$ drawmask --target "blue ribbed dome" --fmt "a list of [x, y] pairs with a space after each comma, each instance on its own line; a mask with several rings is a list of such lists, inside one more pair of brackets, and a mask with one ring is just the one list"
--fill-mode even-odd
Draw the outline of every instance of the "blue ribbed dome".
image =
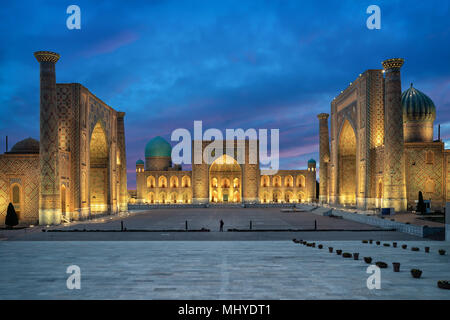
[[409, 121], [434, 121], [436, 117], [436, 109], [434, 104], [432, 100], [426, 95], [420, 91], [414, 88], [412, 84], [410, 88], [402, 93], [403, 119], [404, 122]]
[[171, 157], [171, 153], [172, 149], [171, 146], [166, 140], [159, 136], [157, 136], [148, 142], [145, 148], [145, 157]]
[[316, 164], [316, 161], [315, 160], [311, 158], [312, 159], [308, 160], [308, 164]]
[[144, 165], [144, 161], [140, 159], [136, 161], [136, 165]]

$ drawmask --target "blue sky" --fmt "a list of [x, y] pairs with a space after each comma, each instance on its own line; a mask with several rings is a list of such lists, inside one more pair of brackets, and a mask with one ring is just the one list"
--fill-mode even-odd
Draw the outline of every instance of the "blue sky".
[[[193, 120], [203, 120], [203, 128], [280, 128], [281, 169], [304, 169], [309, 158], [318, 158], [318, 112], [329, 112], [331, 100], [364, 70], [381, 68], [381, 60], [393, 57], [403, 57], [406, 61], [402, 71], [403, 90], [411, 83], [433, 99], [437, 108], [436, 124], [441, 123], [441, 137], [450, 140], [450, 2], [439, 0], [417, 1], [299, 1], [192, 1], [76, 1], [2, 1], [0, 8], [0, 30], [2, 42], [0, 50], [0, 136], [9, 135], [10, 145], [29, 136], [39, 139], [39, 67], [32, 53], [38, 50], [51, 50], [62, 54], [57, 66], [57, 82], [76, 82], [82, 84], [115, 109], [126, 112], [126, 134], [129, 188], [135, 187], [134, 163], [137, 159], [142, 158], [146, 142], [158, 134], [168, 139], [175, 128], [193, 129]], [[381, 30], [367, 30], [366, 25], [366, 7], [375, 3], [381, 7]], [[66, 7], [76, 3], [81, 9], [81, 30], [67, 30], [66, 25]], [[5, 138], [0, 138], [0, 150], [5, 150]]]

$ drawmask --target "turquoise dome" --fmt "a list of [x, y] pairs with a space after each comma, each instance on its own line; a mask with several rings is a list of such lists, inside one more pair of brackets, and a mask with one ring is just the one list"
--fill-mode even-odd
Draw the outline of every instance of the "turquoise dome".
[[410, 88], [402, 93], [401, 102], [402, 100], [403, 114], [403, 121], [434, 121], [436, 117], [436, 109], [434, 104], [432, 100], [426, 95], [413, 87], [412, 83]]
[[316, 164], [316, 161], [315, 160], [311, 158], [312, 159], [308, 160], [308, 164]]
[[172, 149], [171, 146], [166, 140], [159, 136], [157, 136], [148, 142], [145, 148], [145, 157], [171, 157], [171, 153]]
[[144, 161], [140, 159], [136, 161], [136, 165], [144, 165]]

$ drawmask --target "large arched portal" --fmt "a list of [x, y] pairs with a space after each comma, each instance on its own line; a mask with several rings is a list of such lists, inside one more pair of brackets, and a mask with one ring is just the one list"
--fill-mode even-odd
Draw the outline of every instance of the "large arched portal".
[[339, 137], [338, 154], [338, 171], [339, 199], [341, 204], [346, 205], [356, 205], [356, 185], [357, 187], [356, 178], [356, 136], [352, 126], [348, 120], [345, 120]]
[[223, 155], [215, 160], [210, 167], [209, 184], [210, 188], [209, 193], [210, 202], [241, 202], [242, 169], [235, 159], [227, 155]]
[[90, 165], [89, 182], [90, 200], [91, 212], [95, 213], [106, 212], [108, 211], [108, 173], [109, 153], [106, 135], [104, 130], [99, 121], [95, 126], [91, 136], [90, 145]]

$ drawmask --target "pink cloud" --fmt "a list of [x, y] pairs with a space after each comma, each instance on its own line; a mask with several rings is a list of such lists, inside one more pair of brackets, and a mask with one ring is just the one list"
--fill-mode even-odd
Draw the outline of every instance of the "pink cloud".
[[97, 43], [93, 46], [84, 52], [85, 57], [90, 57], [103, 54], [112, 52], [123, 46], [134, 42], [139, 39], [139, 35], [135, 32], [127, 30], [118, 33]]

